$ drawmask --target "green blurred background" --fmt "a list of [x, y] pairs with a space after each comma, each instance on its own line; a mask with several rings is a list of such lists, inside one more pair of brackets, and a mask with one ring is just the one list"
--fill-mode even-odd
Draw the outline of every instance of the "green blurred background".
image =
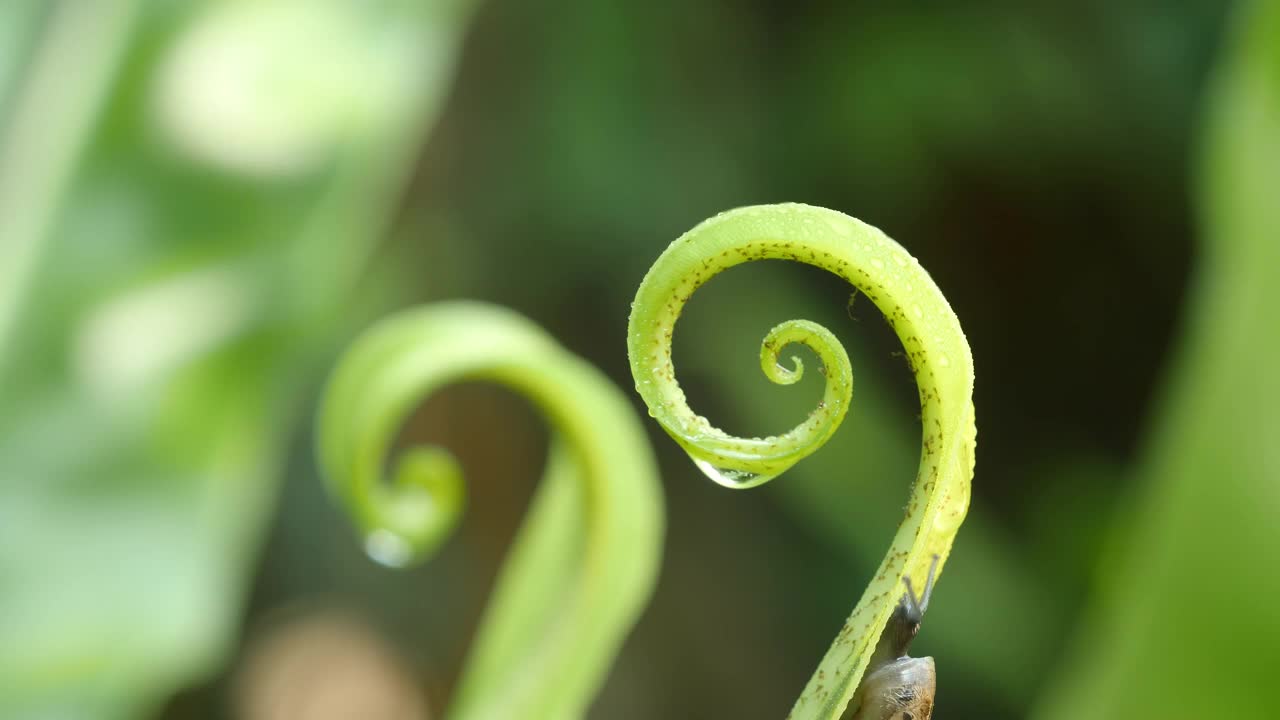
[[[459, 385], [427, 401], [403, 436], [451, 446], [469, 468], [471, 507], [457, 537], [427, 566], [396, 572], [371, 563], [318, 479], [309, 435], [323, 377], [355, 332], [399, 306], [460, 296], [498, 302], [525, 313], [630, 389], [623, 334], [631, 296], [649, 264], [670, 240], [718, 210], [787, 199], [832, 207], [882, 227], [928, 267], [960, 317], [976, 355], [979, 446], [973, 505], [915, 649], [938, 659], [938, 718], [1276, 718], [1272, 687], [1280, 659], [1280, 378], [1280, 1], [1035, 3], [443, 1], [309, 1], [15, 0], [0, 5], [0, 718], [427, 718], [443, 709], [498, 565], [526, 505], [545, 452], [546, 430], [524, 400], [486, 386]], [[905, 363], [875, 308], [820, 271], [765, 262], [718, 277], [693, 299], [676, 339], [676, 361], [693, 406], [729, 431], [761, 436], [790, 427], [820, 395], [815, 377], [792, 389], [770, 387], [756, 368], [758, 339], [781, 319], [817, 319], [845, 338], [858, 373], [854, 410], [830, 446], [769, 487], [735, 494], [707, 482], [652, 422], [671, 519], [658, 591], [593, 709], [592, 718], [782, 718], [860, 593], [896, 526], [917, 457], [915, 390]]]

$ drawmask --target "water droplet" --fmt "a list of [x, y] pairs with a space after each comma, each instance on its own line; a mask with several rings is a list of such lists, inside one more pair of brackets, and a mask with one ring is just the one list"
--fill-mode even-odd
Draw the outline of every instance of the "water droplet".
[[772, 478], [772, 476], [764, 476], [752, 472], [718, 467], [704, 460], [694, 458], [694, 463], [705, 475], [718, 484], [733, 489], [740, 489], [758, 485]]
[[917, 304], [912, 306], [912, 311], [914, 315], [917, 319], [923, 319], [923, 311], [921, 307]]
[[851, 230], [848, 225], [835, 219], [828, 219], [828, 223], [832, 230], [843, 236], [847, 236], [851, 234]]
[[884, 267], [883, 261], [877, 258], [872, 258], [870, 262], [872, 266], [881, 271]]
[[944, 354], [939, 354], [939, 365], [942, 367], [949, 367], [950, 363], [949, 358]]
[[367, 555], [376, 562], [385, 566], [395, 568], [405, 567], [413, 558], [413, 552], [411, 546], [405, 539], [386, 529], [378, 529], [368, 535], [365, 539], [364, 549]]
[[904, 267], [909, 263], [904, 255], [896, 254], [893, 256], [896, 263], [900, 266]]

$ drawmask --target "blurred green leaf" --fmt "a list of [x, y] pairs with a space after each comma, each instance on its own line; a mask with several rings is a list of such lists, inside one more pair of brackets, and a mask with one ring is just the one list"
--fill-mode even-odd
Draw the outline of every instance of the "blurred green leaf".
[[172, 690], [212, 670], [228, 647], [301, 392], [313, 381], [320, 357], [355, 318], [347, 293], [388, 223], [420, 143], [438, 111], [467, 12], [465, 3], [411, 2], [383, 5], [345, 2], [144, 3], [138, 12], [123, 2], [63, 3], [50, 13], [19, 101], [8, 106], [0, 198], [5, 234], [5, 294], [0, 300], [0, 342], [0, 468], [0, 646], [0, 717], [126, 717], [149, 711]]
[[1119, 515], [1124, 525], [1116, 538], [1116, 562], [1105, 568], [1095, 605], [1078, 636], [1073, 659], [1062, 669], [1037, 716], [1045, 718], [1274, 718], [1273, 670], [1280, 665], [1280, 581], [1269, 553], [1280, 544], [1280, 525], [1274, 520], [1280, 501], [1280, 326], [1273, 317], [1280, 306], [1280, 195], [1280, 2], [1264, 0], [1241, 5], [1210, 97], [1201, 189], [1205, 240], [1183, 341], [1143, 464], [1144, 487]]

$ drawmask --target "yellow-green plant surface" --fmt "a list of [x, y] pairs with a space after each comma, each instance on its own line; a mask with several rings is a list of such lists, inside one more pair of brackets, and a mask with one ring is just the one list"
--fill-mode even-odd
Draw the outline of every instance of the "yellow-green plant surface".
[[1275, 513], [1280, 504], [1280, 365], [1280, 287], [1275, 274], [1280, 265], [1280, 2], [1268, 0], [1241, 5], [1210, 98], [1201, 180], [1203, 248], [1184, 340], [1141, 468], [1144, 484], [1125, 515], [1099, 598], [1078, 637], [1073, 658], [1060, 673], [1036, 716], [1051, 720], [1145, 718], [1276, 718], [1275, 674], [1280, 665], [1280, 579], [1274, 554], [1280, 535]]
[[847, 280], [879, 307], [901, 341], [918, 385], [923, 430], [920, 464], [904, 518], [877, 572], [792, 710], [792, 719], [840, 718], [856, 689], [873, 648], [902, 592], [904, 576], [922, 579], [935, 555], [944, 563], [968, 506], [975, 451], [972, 356], [956, 316], [930, 276], [908, 252], [878, 229], [835, 211], [795, 203], [734, 209], [705, 221], [672, 243], [645, 276], [634, 300], [628, 331], [628, 350], [636, 386], [651, 413], [707, 476], [730, 488], [748, 488], [767, 482], [819, 448], [833, 433], [850, 407], [854, 376], [845, 350], [828, 330], [810, 321], [788, 321], [772, 329], [762, 343], [761, 368], [771, 381], [786, 385], [799, 381], [804, 369], [797, 357], [788, 368], [779, 363], [782, 350], [793, 343], [809, 347], [817, 356], [826, 379], [823, 398], [810, 416], [784, 435], [761, 438], [731, 437], [691, 410], [677, 381], [671, 354], [673, 333], [682, 308], [699, 286], [724, 269], [755, 260], [792, 260], [823, 268]]
[[[444, 449], [411, 448], [399, 459], [390, 484], [382, 478], [398, 427], [425, 397], [447, 383], [466, 380], [494, 381], [526, 397], [548, 418], [553, 430], [548, 462], [540, 487], [499, 578], [448, 716], [454, 720], [560, 720], [582, 717], [605, 676], [620, 645], [648, 599], [658, 569], [664, 520], [656, 466], [642, 426], [624, 394], [594, 367], [564, 349], [522, 316], [496, 307], [473, 303], [447, 303], [401, 312], [370, 329], [344, 355], [326, 391], [317, 428], [321, 465], [333, 491], [352, 513], [371, 556], [396, 566], [427, 556], [448, 536], [463, 507], [459, 466]], [[504, 438], [495, 434], [491, 442], [500, 450]]]

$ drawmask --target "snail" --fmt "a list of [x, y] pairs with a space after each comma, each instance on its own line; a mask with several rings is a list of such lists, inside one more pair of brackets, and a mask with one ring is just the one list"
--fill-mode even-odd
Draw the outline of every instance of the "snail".
[[917, 597], [909, 577], [904, 577], [906, 591], [894, 611], [871, 657], [863, 680], [850, 704], [854, 710], [847, 720], [931, 720], [936, 691], [936, 673], [934, 659], [930, 657], [914, 658], [908, 656], [909, 645], [916, 635], [930, 600], [939, 558], [934, 555], [922, 596]]

